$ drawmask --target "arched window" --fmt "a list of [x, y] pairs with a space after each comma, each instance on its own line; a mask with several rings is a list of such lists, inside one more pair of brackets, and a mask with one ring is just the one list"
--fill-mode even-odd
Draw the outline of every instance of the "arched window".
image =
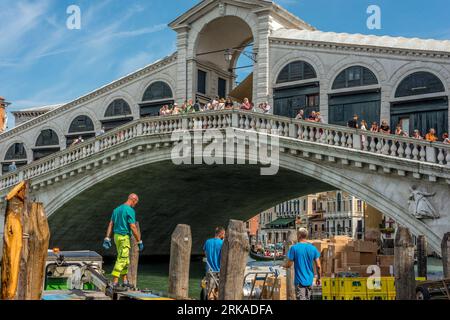
[[13, 162], [15, 163], [15, 167], [18, 168], [23, 166], [27, 164], [27, 154], [23, 143], [15, 143], [9, 147], [5, 155], [4, 162], [1, 163], [1, 173], [4, 174], [10, 172], [14, 170], [11, 166]]
[[23, 143], [16, 143], [9, 147], [9, 148], [6, 153], [4, 161], [5, 160], [7, 161], [12, 160], [20, 160], [27, 159], [27, 156], [25, 148]]
[[32, 151], [33, 151], [33, 161], [38, 160], [49, 155], [59, 151], [60, 150], [59, 143], [59, 137], [54, 131], [50, 129], [45, 129], [47, 130], [42, 130], [40, 134], [37, 139], [35, 147]]
[[433, 74], [426, 72], [416, 72], [406, 77], [399, 85], [396, 91], [395, 97], [402, 97], [425, 94], [441, 92], [445, 92], [445, 88], [443, 84], [439, 78]]
[[302, 80], [317, 78], [316, 73], [314, 69], [309, 63], [302, 61], [296, 61], [291, 63], [290, 63], [284, 67], [278, 76], [277, 83], [282, 83], [295, 81]]
[[164, 82], [160, 81], [152, 83], [145, 91], [142, 101], [146, 101], [161, 100], [165, 99], [169, 99], [173, 97], [172, 91], [169, 86], [169, 85]]
[[93, 120], [92, 122], [91, 118], [85, 115], [82, 115], [75, 118], [72, 122], [69, 128], [69, 133], [66, 137], [66, 143], [69, 147], [80, 135], [83, 140], [89, 139], [95, 136]]
[[88, 116], [82, 115], [77, 117], [76, 117], [72, 122], [69, 129], [69, 133], [87, 132], [94, 131], [94, 125], [92, 121]]
[[54, 131], [50, 129], [48, 129], [41, 131], [41, 132], [37, 139], [36, 143], [36, 147], [47, 146], [54, 146], [59, 145], [59, 139], [57, 135]]
[[105, 113], [105, 117], [125, 116], [131, 114], [131, 110], [129, 105], [125, 100], [121, 99], [117, 99], [110, 103]]
[[332, 88], [333, 90], [337, 89], [341, 89], [362, 86], [366, 86], [371, 85], [378, 84], [378, 81], [374, 73], [367, 68], [362, 66], [353, 66], [344, 70], [338, 75], [334, 81]]

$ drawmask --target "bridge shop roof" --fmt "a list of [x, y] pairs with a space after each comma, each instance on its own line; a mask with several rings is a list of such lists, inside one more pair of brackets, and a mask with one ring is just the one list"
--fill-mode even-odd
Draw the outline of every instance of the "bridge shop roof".
[[275, 38], [297, 40], [331, 43], [353, 45], [381, 47], [411, 50], [438, 51], [441, 52], [450, 52], [450, 40], [440, 40], [428, 39], [382, 36], [358, 34], [354, 34], [330, 32], [292, 29], [286, 29], [282, 28], [275, 31], [271, 34], [271, 38]]

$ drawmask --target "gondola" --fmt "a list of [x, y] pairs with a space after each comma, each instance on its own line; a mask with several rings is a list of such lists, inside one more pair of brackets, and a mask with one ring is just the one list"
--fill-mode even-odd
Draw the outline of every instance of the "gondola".
[[282, 260], [286, 257], [282, 256], [273, 257], [269, 256], [265, 256], [257, 253], [251, 250], [250, 251], [250, 257], [258, 261], [277, 261]]

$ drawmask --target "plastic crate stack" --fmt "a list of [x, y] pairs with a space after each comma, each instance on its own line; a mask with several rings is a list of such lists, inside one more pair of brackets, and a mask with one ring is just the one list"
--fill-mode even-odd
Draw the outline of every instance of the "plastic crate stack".
[[[356, 277], [352, 278], [322, 278], [322, 299], [325, 300], [395, 300], [396, 296], [395, 285], [395, 278], [391, 277], [369, 278]], [[417, 281], [421, 281], [426, 280], [423, 278], [416, 278]]]

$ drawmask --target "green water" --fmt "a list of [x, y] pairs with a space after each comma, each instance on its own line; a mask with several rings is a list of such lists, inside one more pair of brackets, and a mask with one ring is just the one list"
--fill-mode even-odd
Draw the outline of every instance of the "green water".
[[[165, 296], [168, 289], [168, 282], [169, 262], [163, 262], [160, 261], [156, 262], [147, 262], [139, 264], [138, 273], [138, 289], [149, 289], [156, 293]], [[204, 262], [196, 260], [191, 262], [190, 267], [189, 290], [189, 297], [195, 299], [199, 299], [201, 290], [200, 284], [205, 272]], [[110, 275], [114, 264], [109, 262], [104, 264], [104, 270]]]

